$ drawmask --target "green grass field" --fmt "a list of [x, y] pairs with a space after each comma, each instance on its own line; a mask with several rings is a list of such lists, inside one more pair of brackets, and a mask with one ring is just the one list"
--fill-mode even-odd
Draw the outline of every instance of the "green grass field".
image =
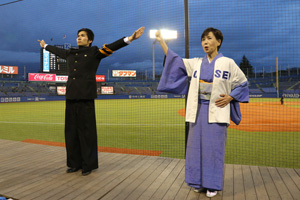
[[[125, 100], [96, 100], [97, 130], [98, 128], [98, 146], [132, 149], [163, 151], [162, 157], [184, 158], [185, 129], [184, 118], [178, 114], [178, 110], [184, 108], [184, 99], [129, 99]], [[228, 132], [226, 156], [226, 163], [230, 163], [250, 165], [259, 165], [281, 167], [300, 168], [300, 131], [292, 133], [272, 132], [252, 132], [240, 131], [229, 128]], [[27, 139], [32, 139], [57, 142], [64, 142], [64, 117], [65, 101], [55, 101], [51, 102], [0, 103], [0, 139], [21, 141]], [[272, 101], [272, 99], [253, 99], [250, 101]]]

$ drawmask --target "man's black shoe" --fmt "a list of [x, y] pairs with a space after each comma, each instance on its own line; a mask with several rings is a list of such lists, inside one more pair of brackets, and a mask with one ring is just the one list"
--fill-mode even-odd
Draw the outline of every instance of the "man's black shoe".
[[85, 176], [89, 175], [91, 172], [91, 170], [82, 170], [82, 175]]
[[67, 173], [71, 173], [76, 172], [81, 168], [69, 168], [66, 170]]

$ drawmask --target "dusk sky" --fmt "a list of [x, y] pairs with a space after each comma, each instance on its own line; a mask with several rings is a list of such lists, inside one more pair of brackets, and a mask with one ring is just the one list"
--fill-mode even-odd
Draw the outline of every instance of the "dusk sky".
[[[76, 47], [76, 31], [84, 27], [92, 29], [96, 35], [93, 44], [100, 47], [105, 43], [110, 43], [124, 36], [129, 36], [137, 29], [142, 26], [146, 27], [144, 35], [140, 39], [135, 41], [127, 47], [120, 50], [110, 57], [103, 60], [100, 64], [97, 74], [106, 74], [108, 70], [119, 69], [134, 69], [145, 72], [152, 72], [152, 47], [153, 39], [149, 39], [149, 29], [155, 29], [166, 28], [178, 31], [178, 38], [169, 42], [169, 47], [181, 56], [184, 57], [184, 0], [169, 0], [165, 1], [157, 0], [132, 0], [128, 1], [112, 0], [108, 1], [92, 0], [60, 0], [25, 0], [10, 4], [2, 5], [15, 0], [0, 0], [0, 38], [1, 42], [0, 49], [0, 65], [12, 65], [21, 67], [26, 66], [28, 72], [38, 72], [40, 64], [40, 47], [37, 39], [44, 39], [46, 43], [61, 45], [65, 43], [70, 43]], [[300, 67], [300, 0], [265, 0], [261, 1], [221, 0], [189, 0], [190, 40], [190, 57], [204, 57], [200, 38], [204, 28], [213, 27], [220, 29], [225, 37], [220, 51], [223, 55], [234, 59], [238, 65], [243, 55], [247, 57], [252, 65], [258, 69], [275, 67], [275, 58], [279, 56], [279, 64], [282, 68], [291, 67]], [[156, 71], [159, 73], [162, 69], [163, 53], [157, 42], [155, 46]]]

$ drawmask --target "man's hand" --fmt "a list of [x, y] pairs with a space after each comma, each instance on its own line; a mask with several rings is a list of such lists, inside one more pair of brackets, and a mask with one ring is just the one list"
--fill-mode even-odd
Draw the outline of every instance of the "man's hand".
[[129, 38], [128, 36], [128, 40], [131, 42], [134, 40], [138, 39], [140, 36], [141, 38], [141, 36], [144, 32], [145, 27], [142, 27], [140, 28], [133, 33]]
[[44, 40], [37, 40], [40, 44], [40, 45], [43, 49], [45, 45], [46, 44]]
[[233, 100], [234, 99], [230, 96], [225, 94], [221, 94], [220, 97], [222, 98], [217, 99], [215, 103], [217, 107], [219, 107], [223, 108]]

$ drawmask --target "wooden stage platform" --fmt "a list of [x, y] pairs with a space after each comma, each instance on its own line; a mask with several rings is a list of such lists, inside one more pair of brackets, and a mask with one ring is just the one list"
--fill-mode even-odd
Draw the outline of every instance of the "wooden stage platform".
[[[87, 176], [82, 176], [80, 171], [70, 174], [66, 174], [66, 157], [65, 148], [27, 143], [5, 140], [0, 140], [0, 194], [14, 199], [25, 200], [41, 200], [46, 199], [57, 200], [61, 199], [68, 200], [95, 200], [99, 199], [104, 200], [145, 200], [149, 199], [158, 200], [171, 200], [175, 199], [182, 200], [191, 200], [208, 199], [204, 193], [196, 193], [184, 183], [184, 160], [180, 159], [136, 155], [109, 153], [99, 153], [99, 168]], [[217, 200], [238, 200], [267, 199], [274, 200], [285, 199], [289, 200], [296, 199], [300, 199], [300, 169], [291, 169], [267, 167], [225, 164], [224, 190], [212, 199]]]

